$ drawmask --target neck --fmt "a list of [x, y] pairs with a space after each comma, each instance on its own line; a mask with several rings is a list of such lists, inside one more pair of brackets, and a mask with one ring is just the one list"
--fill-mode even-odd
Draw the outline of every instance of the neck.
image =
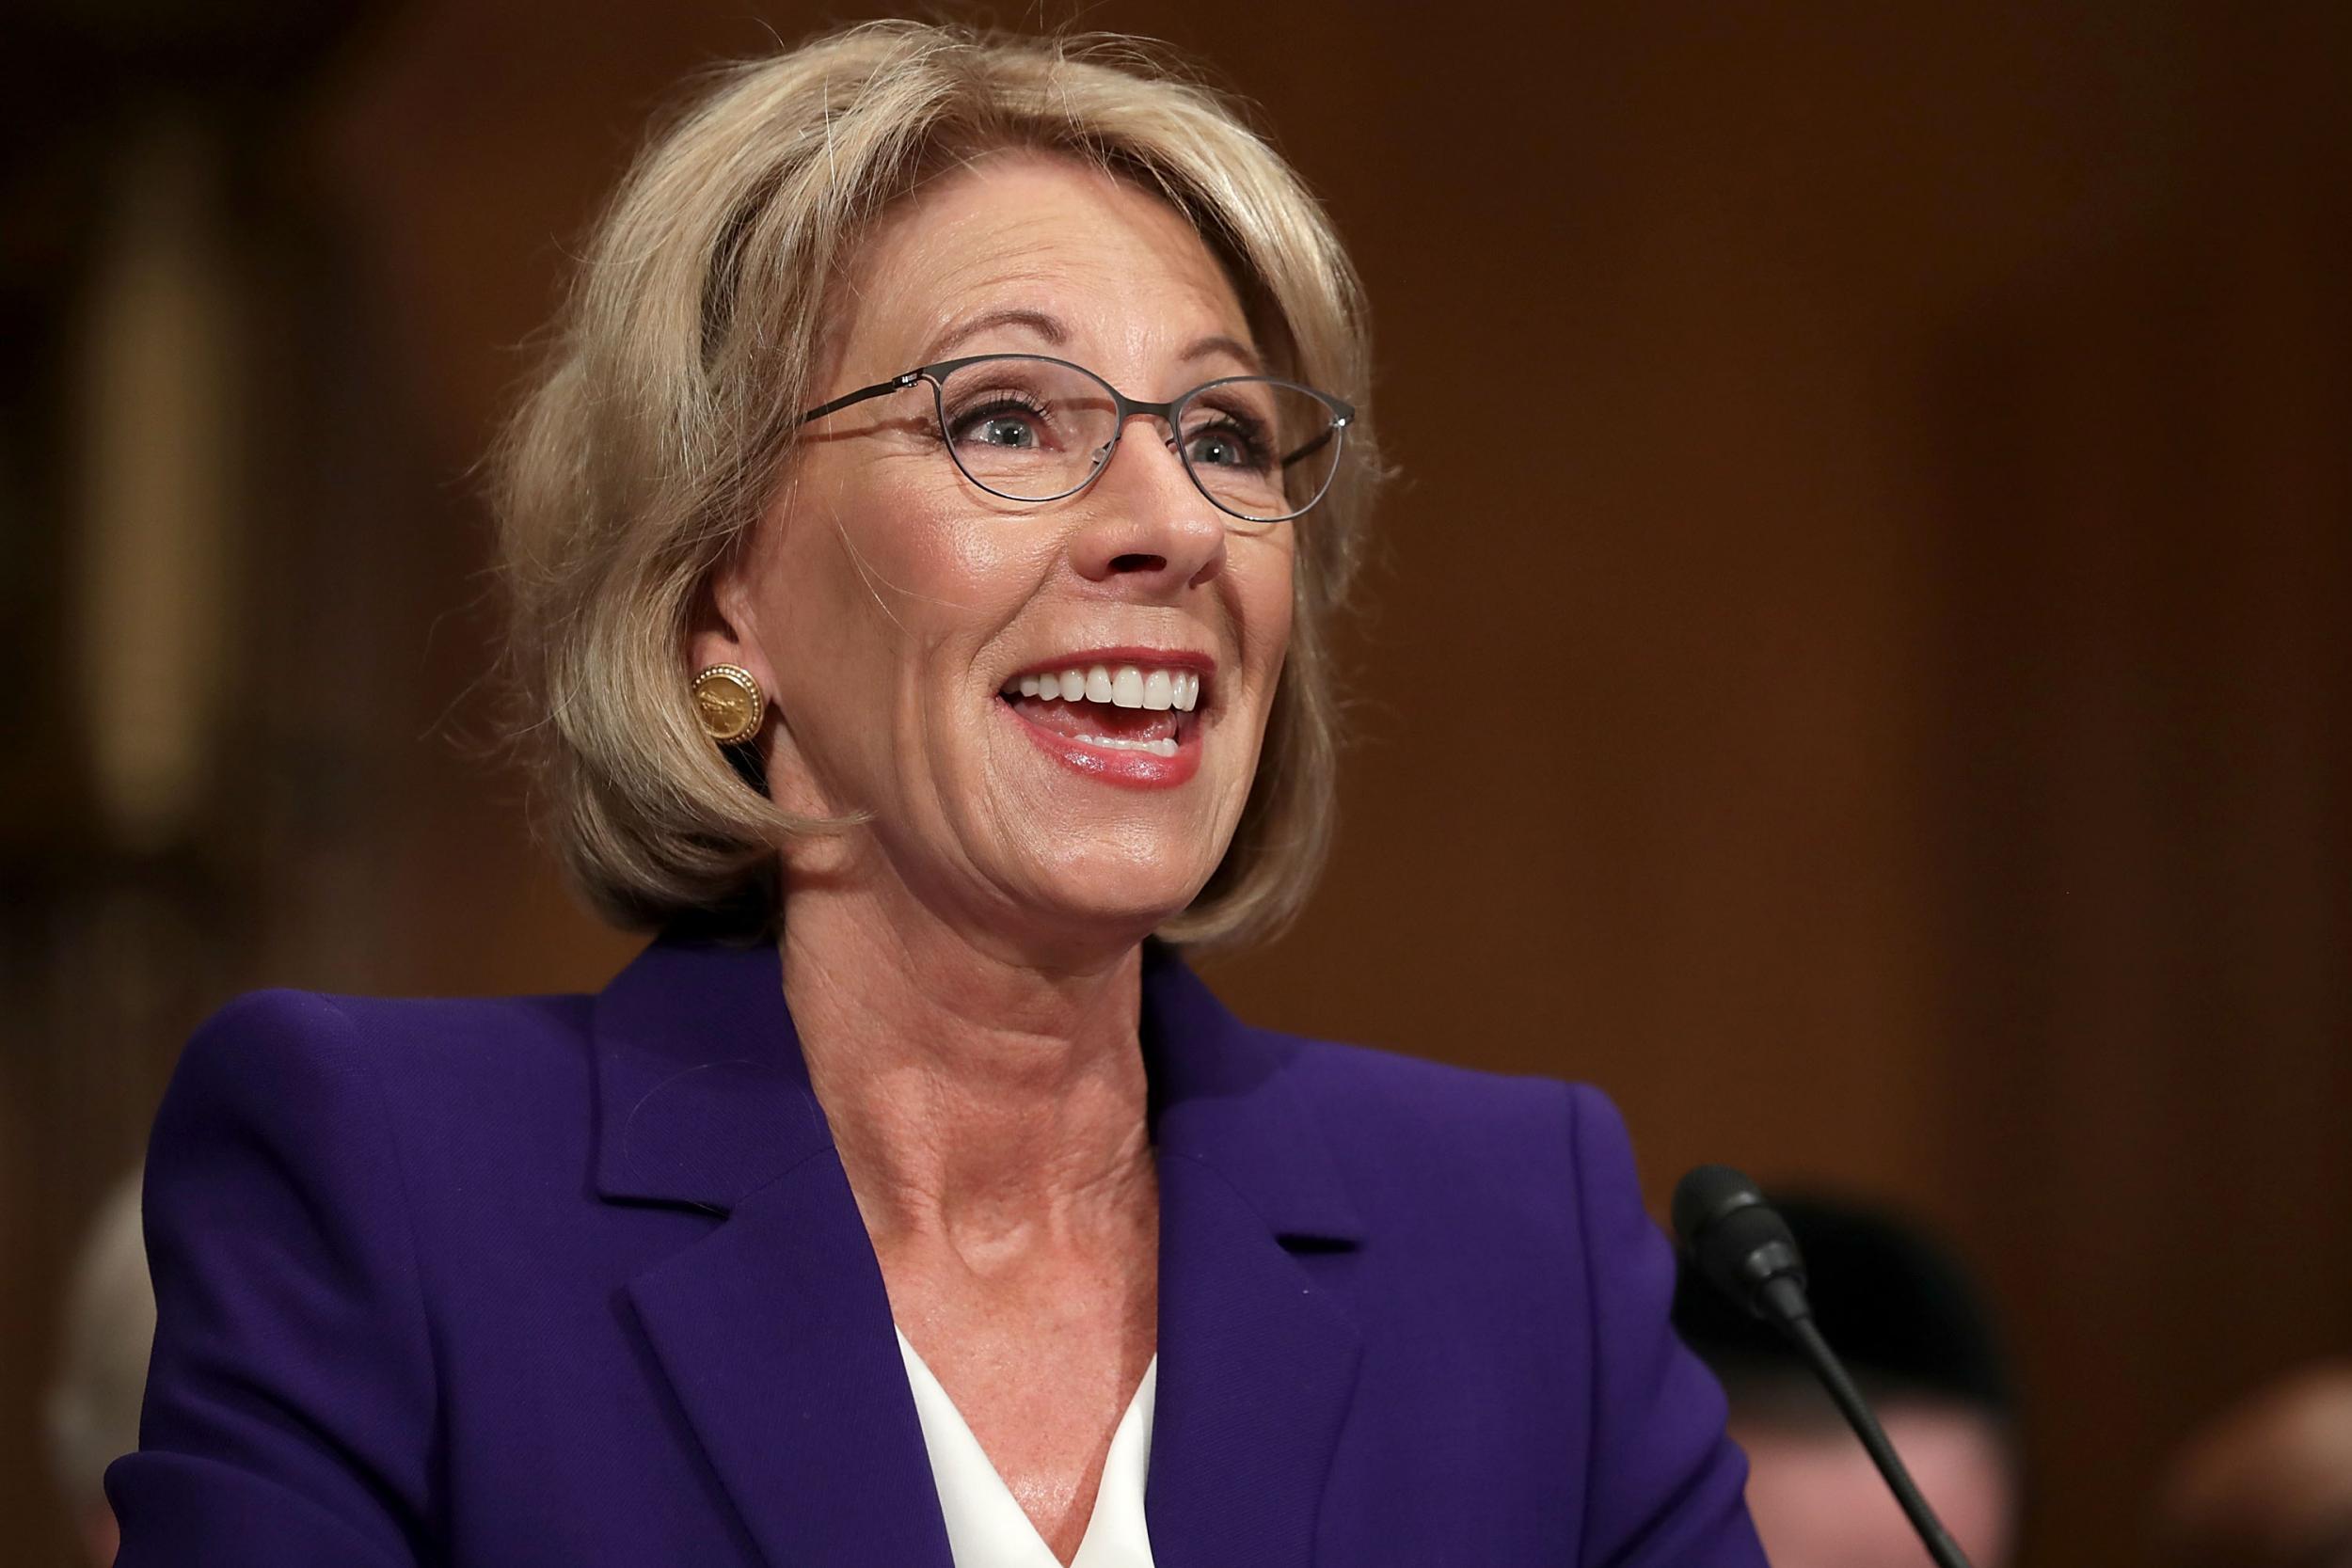
[[869, 1231], [878, 1243], [943, 1234], [966, 1246], [1078, 1231], [1127, 1213], [1152, 1180], [1146, 1110], [1147, 1085], [1139, 1048], [1140, 950], [1135, 943], [1079, 966], [1028, 964], [914, 911], [886, 909], [872, 895], [816, 887], [794, 892], [781, 943], [784, 987], [813, 1082]]

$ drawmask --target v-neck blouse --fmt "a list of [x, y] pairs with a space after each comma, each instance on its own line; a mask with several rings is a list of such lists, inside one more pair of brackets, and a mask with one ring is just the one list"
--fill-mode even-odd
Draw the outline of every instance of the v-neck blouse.
[[[919, 1420], [949, 1543], [954, 1568], [1061, 1568], [1061, 1564], [1016, 1500], [946, 1390], [901, 1331], [898, 1340]], [[1153, 1568], [1143, 1509], [1158, 1368], [1153, 1356], [1114, 1433], [1086, 1532], [1069, 1568]]]

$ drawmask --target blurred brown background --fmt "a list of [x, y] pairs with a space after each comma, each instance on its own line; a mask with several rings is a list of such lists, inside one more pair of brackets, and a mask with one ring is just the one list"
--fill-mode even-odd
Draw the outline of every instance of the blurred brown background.
[[[1596, 1079], [1628, 1112], [1654, 1196], [1699, 1158], [1890, 1196], [1941, 1225], [1986, 1274], [2012, 1327], [2040, 1474], [2032, 1563], [2133, 1562], [2161, 1458], [2198, 1420], [2267, 1373], [2352, 1341], [2352, 7], [2197, 0], [1486, 8], [1110, 2], [1082, 22], [1174, 40], [1250, 96], [1353, 241], [1375, 302], [1386, 436], [1402, 468], [1371, 612], [1351, 639], [1361, 700], [1339, 859], [1308, 922], [1279, 946], [1215, 966], [1227, 997], [1259, 1020], [1495, 1068]], [[652, 112], [690, 71], [865, 11], [744, 1], [15, 2], [0, 59], [0, 1558], [62, 1563], [33, 1421], [65, 1259], [91, 1203], [130, 1162], [184, 1031], [234, 990], [260, 983], [421, 992], [595, 987], [633, 947], [573, 910], [526, 835], [518, 789], [468, 750], [493, 615], [475, 463], [519, 374], [567, 252]]]

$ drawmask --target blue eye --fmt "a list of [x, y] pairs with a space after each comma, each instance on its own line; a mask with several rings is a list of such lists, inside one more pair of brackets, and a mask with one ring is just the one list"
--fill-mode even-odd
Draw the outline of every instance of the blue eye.
[[977, 438], [984, 445], [1009, 448], [1032, 447], [1039, 444], [1036, 431], [1026, 420], [1000, 415], [990, 417], [978, 422], [976, 428]]
[[1240, 423], [1221, 422], [1186, 433], [1185, 451], [1188, 460], [1195, 465], [1257, 470], [1268, 467], [1263, 442]]
[[1038, 400], [1001, 392], [966, 404], [949, 415], [946, 427], [950, 441], [963, 449], [982, 448], [1000, 452], [1037, 451], [1058, 445], [1055, 436], [1055, 410]]
[[1191, 456], [1194, 462], [1220, 466], [1235, 466], [1243, 460], [1238, 448], [1228, 437], [1213, 435], [1194, 437]]

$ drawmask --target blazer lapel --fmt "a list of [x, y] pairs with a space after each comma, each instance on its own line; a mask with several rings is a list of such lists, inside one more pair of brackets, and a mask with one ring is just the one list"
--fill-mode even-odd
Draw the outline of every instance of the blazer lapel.
[[949, 1548], [919, 1424], [895, 1339], [883, 1284], [837, 1159], [828, 1150], [743, 1202], [725, 1224], [700, 1243], [633, 1282], [629, 1291], [664, 1371], [750, 1532], [773, 1568], [867, 1562], [949, 1568]]
[[1146, 1502], [1153, 1552], [1160, 1568], [1303, 1568], [1314, 1560], [1315, 1518], [1360, 1360], [1360, 1335], [1343, 1307], [1309, 1275], [1291, 1248], [1343, 1253], [1360, 1241], [1361, 1227], [1310, 1114], [1284, 1078], [1285, 1045], [1239, 1024], [1175, 958], [1153, 944], [1147, 951], [1143, 1030], [1157, 1106], [1154, 1129], [1161, 1190], [1160, 1364]]
[[771, 948], [736, 950], [661, 942], [649, 949], [597, 999], [599, 1191], [611, 1201], [680, 1204], [725, 1215], [716, 1229], [632, 1280], [628, 1291], [660, 1365], [749, 1534], [772, 1568], [815, 1568], [846, 1560], [950, 1568], [948, 1544], [878, 1263], [805, 1073]]

